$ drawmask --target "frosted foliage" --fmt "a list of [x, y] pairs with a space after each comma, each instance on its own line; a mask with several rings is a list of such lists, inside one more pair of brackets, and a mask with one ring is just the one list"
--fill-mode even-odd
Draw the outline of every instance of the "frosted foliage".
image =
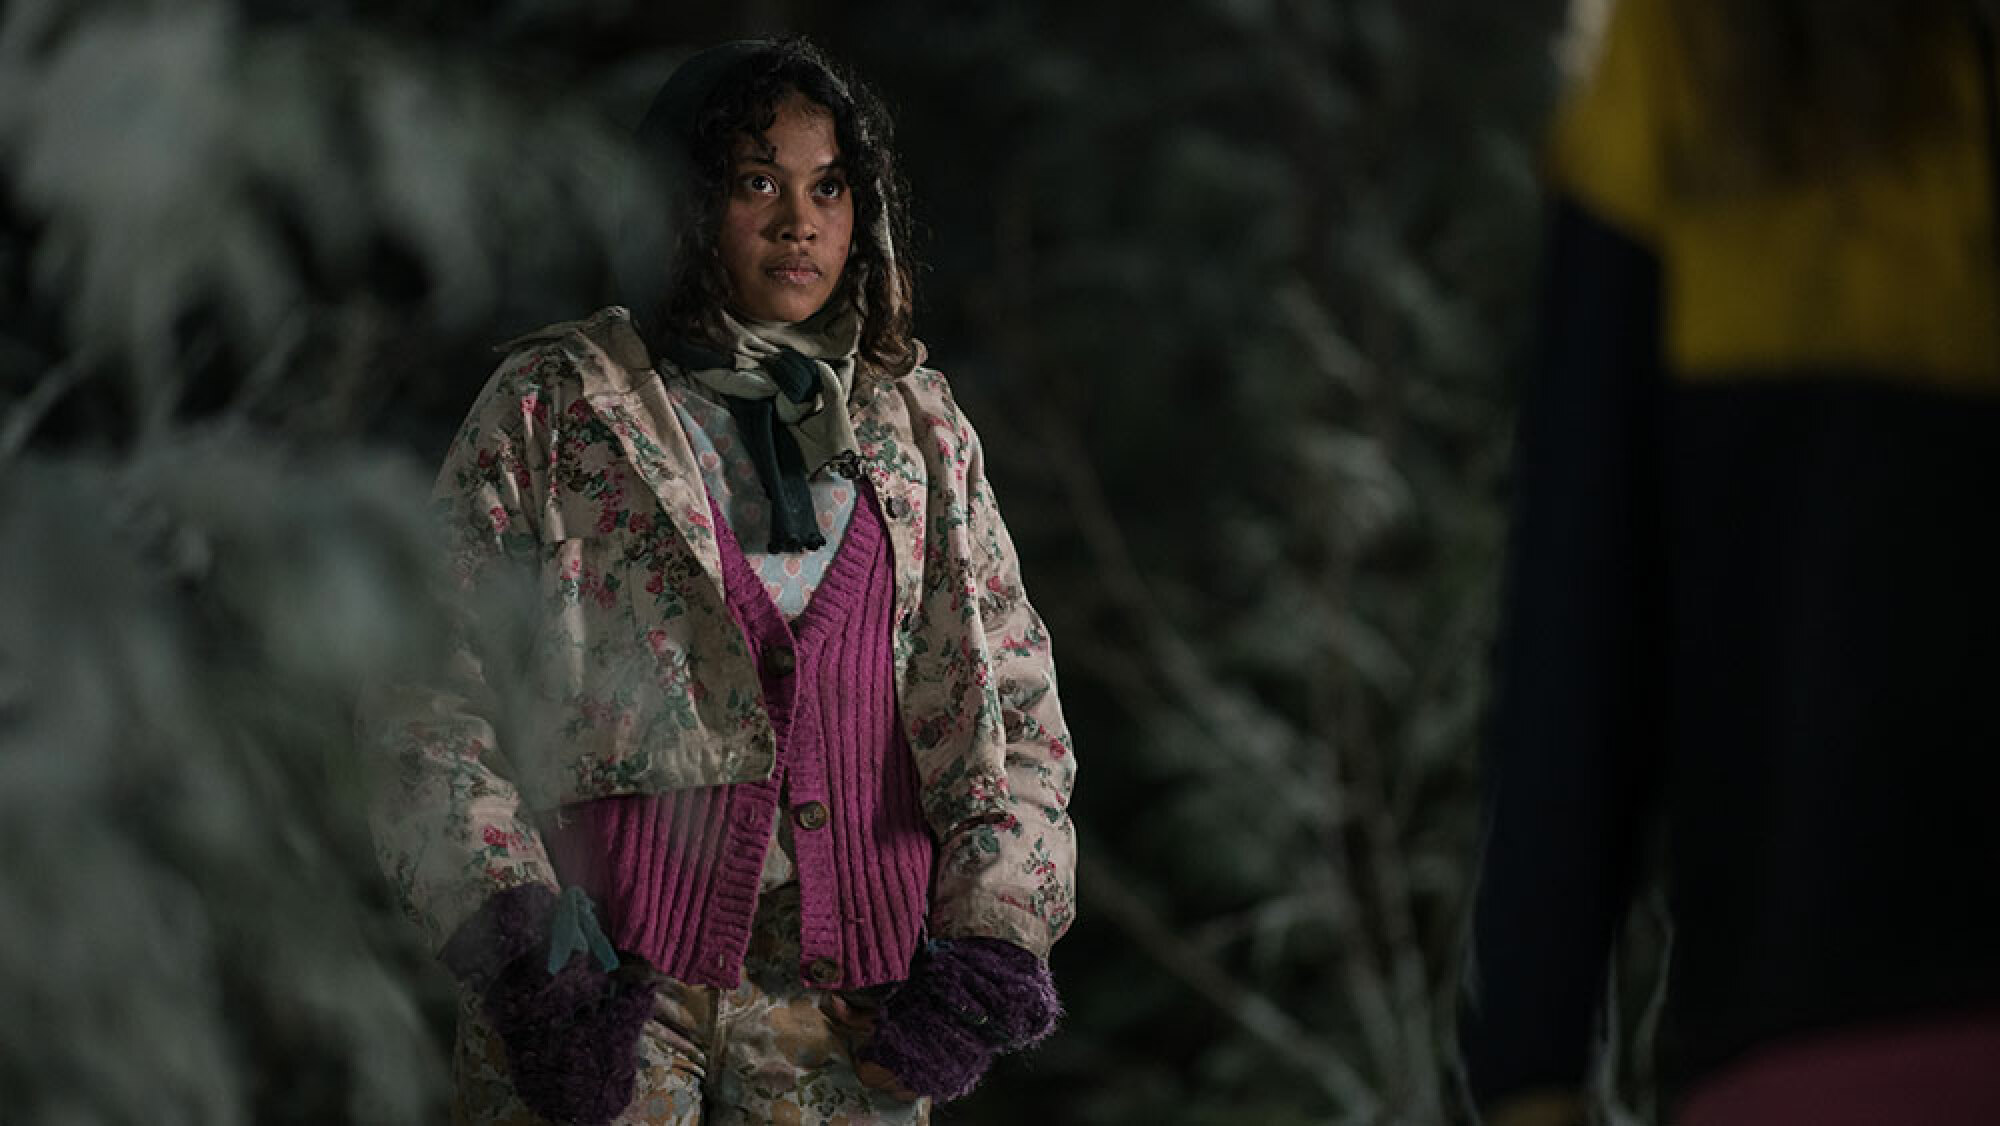
[[1365, 546], [1393, 527], [1415, 504], [1409, 487], [1378, 438], [1334, 427], [1301, 426], [1300, 455], [1315, 480], [1325, 481], [1341, 501], [1334, 514], [1346, 543]]
[[[1026, 2], [950, 40], [934, 80], [982, 76], [916, 126], [980, 139], [953, 157], [966, 171], [927, 198], [941, 231], [996, 231], [989, 258], [965, 255], [964, 320], [998, 337], [984, 386], [967, 364], [952, 373], [981, 423], [1030, 586], [1059, 646], [1068, 720], [1099, 784], [1078, 792], [1084, 910], [1063, 951], [1073, 1018], [986, 1121], [1024, 1121], [1056, 1100], [1094, 1123], [1450, 1123], [1467, 1121], [1452, 1030], [1477, 824], [1474, 754], [1493, 628], [1514, 373], [1526, 349], [1539, 202], [1533, 154], [1556, 79], [1550, 47], [1564, 3], [1204, 0], [1158, 20], [1134, 7]], [[1073, 97], [1032, 81], [1054, 59], [1078, 73]]]
[[364, 681], [404, 662], [429, 662], [439, 630], [425, 597], [427, 474], [336, 439], [432, 353], [450, 357], [525, 315], [612, 283], [631, 296], [661, 272], [666, 242], [661, 188], [595, 90], [444, 36], [428, 41], [388, 18], [271, 19], [275, 5], [196, 0], [23, 0], [0, 4], [0, 309], [23, 308], [0, 323], [0, 803], [0, 1041], [0, 1119], [9, 1124], [437, 1122], [445, 1084], [433, 1027], [448, 1010], [449, 985], [396, 911], [363, 829], [351, 710]]
[[8, 1123], [428, 1122], [441, 1084], [441, 1064], [399, 967], [416, 959], [375, 879], [356, 817], [348, 701], [363, 675], [407, 656], [431, 632], [421, 593], [420, 481], [409, 467], [357, 458], [294, 462], [251, 438], [214, 435], [166, 442], [126, 464], [31, 459], [13, 465], [0, 492], [0, 570], [17, 596], [0, 599], [0, 990], [10, 1020], [0, 1024], [0, 1081]]
[[429, 316], [444, 325], [476, 324], [595, 247], [616, 276], [635, 283], [662, 260], [666, 243], [657, 186], [620, 132], [593, 111], [477, 69], [461, 59], [432, 55], [352, 25], [303, 29], [244, 25], [225, 5], [135, 6], [88, 3], [39, 49], [28, 49], [45, 9], [33, 4], [0, 9], [0, 137], [21, 207], [47, 224], [33, 261], [38, 286], [63, 312], [66, 331], [82, 356], [130, 365], [136, 394], [155, 418], [173, 398], [178, 326], [192, 310], [219, 309], [237, 355], [254, 365], [295, 341], [287, 322], [326, 299], [372, 301], [364, 271], [385, 245], [401, 249], [416, 269]]

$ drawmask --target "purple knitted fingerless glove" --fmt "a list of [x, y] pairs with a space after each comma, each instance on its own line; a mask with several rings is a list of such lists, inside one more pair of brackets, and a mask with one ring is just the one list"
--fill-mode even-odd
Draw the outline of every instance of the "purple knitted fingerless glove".
[[919, 954], [909, 979], [883, 1001], [871, 1036], [856, 1056], [883, 1066], [913, 1092], [946, 1102], [971, 1092], [997, 1055], [1028, 1047], [1052, 1032], [1062, 1010], [1047, 964], [1023, 948], [1000, 939], [969, 937], [929, 942]]
[[482, 996], [482, 1009], [505, 1046], [516, 1092], [527, 1106], [552, 1121], [590, 1126], [611, 1122], [629, 1103], [636, 1083], [638, 1034], [652, 1012], [655, 988], [648, 974], [603, 970], [587, 951], [578, 951], [553, 975], [548, 970], [549, 930], [559, 897], [543, 885], [523, 885], [495, 894], [448, 941], [440, 957], [460, 980]]

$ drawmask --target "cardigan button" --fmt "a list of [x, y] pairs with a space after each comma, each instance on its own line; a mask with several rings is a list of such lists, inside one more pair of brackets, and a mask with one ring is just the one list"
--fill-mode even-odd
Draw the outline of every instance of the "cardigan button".
[[834, 959], [822, 957], [813, 960], [807, 967], [807, 975], [813, 983], [824, 986], [831, 985], [841, 977], [841, 968]]
[[829, 819], [829, 812], [824, 803], [817, 801], [808, 801], [795, 807], [793, 811], [794, 822], [802, 830], [816, 830], [825, 826]]
[[794, 671], [796, 664], [795, 654], [789, 646], [781, 645], [772, 645], [763, 649], [762, 662], [765, 671], [777, 676], [788, 676]]
[[892, 496], [885, 499], [883, 507], [887, 516], [893, 519], [901, 520], [909, 516], [911, 512], [911, 506], [907, 499], [901, 496]]

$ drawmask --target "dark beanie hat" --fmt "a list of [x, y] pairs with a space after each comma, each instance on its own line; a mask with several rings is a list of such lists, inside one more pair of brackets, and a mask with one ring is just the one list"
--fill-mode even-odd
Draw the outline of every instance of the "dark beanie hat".
[[723, 80], [758, 56], [774, 52], [775, 44], [765, 40], [738, 40], [707, 48], [689, 57], [673, 73], [657, 93], [637, 129], [637, 137], [652, 151], [684, 158], [690, 154], [701, 109]]

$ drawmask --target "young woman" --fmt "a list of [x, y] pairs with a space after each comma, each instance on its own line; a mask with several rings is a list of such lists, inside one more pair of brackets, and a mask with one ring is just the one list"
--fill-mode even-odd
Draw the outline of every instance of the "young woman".
[[[448, 687], [399, 691], [383, 705], [393, 767], [378, 790], [375, 826], [383, 863], [465, 990], [456, 1059], [460, 1118], [474, 1122], [923, 1122], [930, 1102], [967, 1093], [995, 1056], [1038, 1041], [1059, 1015], [1046, 955], [1072, 919], [1074, 838], [1065, 812], [1074, 772], [1043, 625], [1028, 603], [972, 429], [912, 334], [905, 208], [880, 104], [804, 43], [735, 42], [694, 56], [663, 88], [640, 131], [690, 184], [684, 242], [664, 309], [643, 328], [618, 307], [520, 339], [478, 400], [437, 480], [468, 637]], [[525, 636], [500, 641], [509, 584], [530, 590]]]

